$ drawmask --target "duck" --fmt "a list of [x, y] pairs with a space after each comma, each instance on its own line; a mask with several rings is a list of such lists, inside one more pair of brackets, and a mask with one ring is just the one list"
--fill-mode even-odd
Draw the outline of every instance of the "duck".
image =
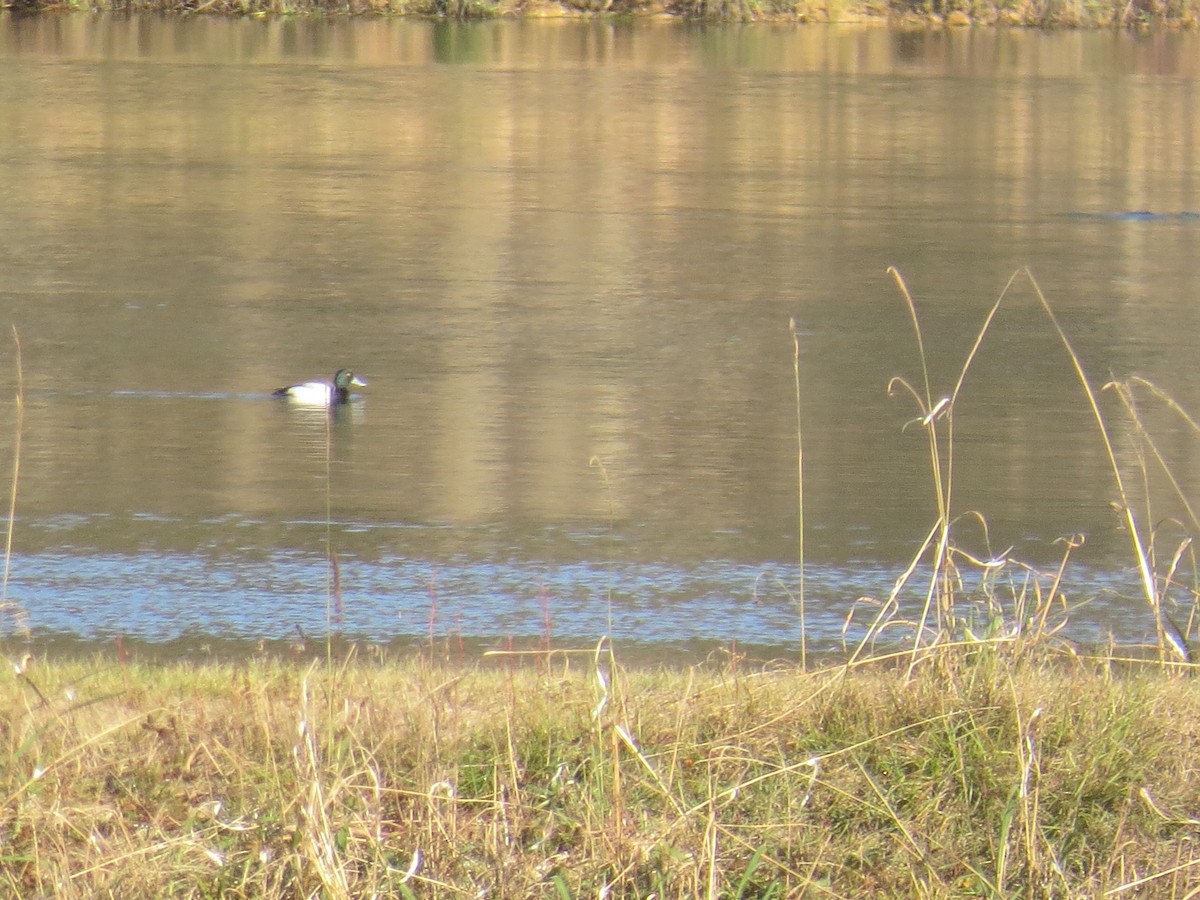
[[347, 403], [350, 397], [350, 387], [355, 386], [362, 387], [368, 384], [347, 368], [340, 368], [334, 375], [332, 382], [314, 381], [296, 384], [280, 388], [272, 392], [272, 396], [281, 397], [293, 402], [304, 405], [329, 407]]

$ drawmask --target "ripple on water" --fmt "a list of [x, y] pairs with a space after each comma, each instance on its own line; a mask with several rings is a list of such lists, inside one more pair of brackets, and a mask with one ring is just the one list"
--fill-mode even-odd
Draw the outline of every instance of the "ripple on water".
[[[633, 642], [730, 641], [784, 648], [798, 647], [800, 622], [796, 567], [777, 563], [760, 566], [717, 560], [687, 567], [658, 563], [552, 562], [524, 560], [416, 559], [394, 556], [379, 560], [340, 558], [335, 574], [322, 556], [292, 551], [234, 559], [173, 552], [112, 554], [61, 550], [14, 557], [9, 595], [25, 606], [33, 630], [99, 640], [118, 634], [157, 643], [199, 633], [223, 639], [285, 638], [298, 628], [311, 635], [325, 634], [329, 620], [344, 636], [381, 642], [409, 636], [540, 639], [550, 632], [556, 642], [590, 642], [603, 635]], [[809, 648], [834, 651], [858, 639], [891, 589], [895, 573], [880, 567], [812, 567], [806, 574], [805, 622]], [[1086, 642], [1103, 641], [1109, 633], [1138, 642], [1153, 634], [1152, 624], [1136, 599], [1136, 583], [1079, 573], [1072, 595], [1097, 597], [1071, 615], [1067, 635]], [[920, 572], [902, 598], [902, 618], [916, 619], [923, 603]], [[979, 623], [987, 621], [986, 608], [981, 604], [960, 608]], [[963, 585], [966, 598], [978, 586]]]

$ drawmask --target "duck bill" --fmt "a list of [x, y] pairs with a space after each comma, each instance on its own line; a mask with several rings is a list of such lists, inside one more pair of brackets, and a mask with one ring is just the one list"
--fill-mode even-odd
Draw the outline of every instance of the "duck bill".
[[351, 379], [350, 384], [354, 386], [367, 386], [367, 382], [357, 376], [355, 376]]

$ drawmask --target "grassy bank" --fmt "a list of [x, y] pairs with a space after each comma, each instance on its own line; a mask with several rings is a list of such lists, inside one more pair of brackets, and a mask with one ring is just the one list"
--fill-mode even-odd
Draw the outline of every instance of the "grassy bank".
[[703, 21], [766, 21], [825, 24], [880, 23], [906, 28], [951, 27], [1006, 25], [1022, 27], [1099, 28], [1195, 27], [1200, 21], [1200, 0], [0, 0], [0, 9], [28, 12], [67, 10], [81, 11], [198, 13], [243, 16], [302, 15], [383, 15], [430, 17], [442, 19], [533, 18], [599, 16], [634, 18], [672, 18]]
[[263, 659], [203, 666], [33, 660], [0, 683], [0, 893], [11, 896], [157, 897], [545, 897], [1182, 896], [1200, 886], [1200, 726], [1197, 682], [1162, 666], [1131, 667], [1068, 655], [1015, 658], [996, 643], [933, 649], [917, 658], [812, 670], [736, 667], [625, 671], [608, 656], [483, 660], [472, 666], [431, 665], [421, 656], [398, 662]]

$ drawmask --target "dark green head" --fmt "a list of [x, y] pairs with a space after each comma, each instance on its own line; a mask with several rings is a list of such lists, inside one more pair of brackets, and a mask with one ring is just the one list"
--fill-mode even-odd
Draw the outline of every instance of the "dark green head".
[[342, 368], [335, 373], [334, 380], [334, 387], [340, 391], [348, 391], [351, 386], [366, 386], [366, 382], [358, 378], [350, 369]]

